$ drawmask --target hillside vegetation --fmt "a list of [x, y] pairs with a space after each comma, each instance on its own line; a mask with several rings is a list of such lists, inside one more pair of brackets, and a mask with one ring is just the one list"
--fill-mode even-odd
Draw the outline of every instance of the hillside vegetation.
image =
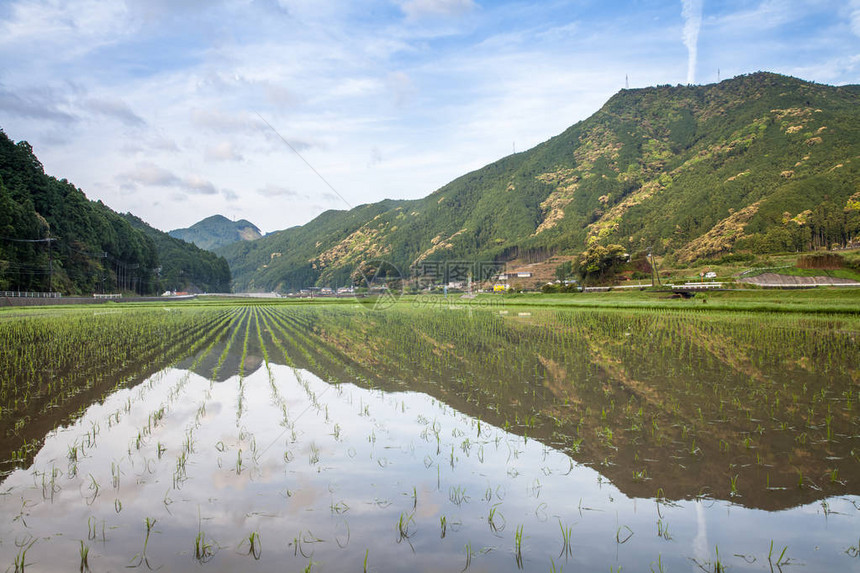
[[123, 291], [144, 294], [160, 293], [164, 288], [188, 288], [195, 286], [204, 290], [229, 290], [229, 270], [225, 260], [187, 243], [170, 238], [131, 215], [121, 216], [102, 203], [90, 201], [82, 191], [66, 180], [48, 176], [27, 141], [15, 143], [0, 129], [0, 290], [51, 291], [67, 294], [82, 294]]
[[228, 263], [224, 258], [186, 241], [173, 237], [166, 233], [152, 227], [131, 213], [122, 215], [132, 226], [141, 231], [152, 240], [156, 247], [162, 265], [159, 274], [161, 287], [175, 291], [212, 292], [230, 292], [231, 284], [231, 275]]
[[192, 243], [203, 249], [211, 251], [241, 241], [247, 241], [259, 239], [262, 235], [259, 229], [247, 220], [232, 221], [221, 215], [213, 215], [196, 223], [188, 228], [171, 230], [167, 233], [171, 236]]
[[305, 225], [274, 233], [256, 241], [232, 244], [219, 250], [230, 262], [235, 290], [293, 290], [304, 286], [345, 284], [362, 261], [385, 258], [406, 274], [423, 262], [453, 260], [487, 261], [540, 260], [555, 254], [578, 254], [595, 245], [619, 245], [630, 254], [650, 249], [667, 263], [687, 263], [739, 253], [791, 252], [848, 245], [860, 232], [860, 87], [833, 87], [769, 73], [758, 73], [704, 86], [662, 86], [618, 92], [595, 114], [529, 151], [514, 154], [455, 180], [422, 199], [407, 201], [388, 200], [343, 211], [329, 211]]

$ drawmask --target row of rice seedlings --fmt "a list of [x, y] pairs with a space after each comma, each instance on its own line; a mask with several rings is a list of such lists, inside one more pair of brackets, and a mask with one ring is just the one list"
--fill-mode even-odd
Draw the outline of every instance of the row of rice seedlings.
[[[90, 387], [101, 379], [110, 375], [115, 377], [123, 373], [122, 369], [110, 369], [111, 361], [101, 361], [104, 363], [99, 365], [99, 361], [87, 362], [85, 354], [85, 359], [75, 371], [76, 376], [82, 376], [92, 378], [89, 382]], [[155, 358], [154, 352], [158, 354], [157, 345], [141, 346], [139, 343], [133, 346], [127, 344], [130, 340], [117, 336], [113, 336], [107, 341], [116, 344], [121, 341], [125, 342], [127, 347], [122, 350], [128, 353], [132, 348], [136, 356], [142, 358], [137, 363], [150, 361]], [[100, 342], [105, 335], [100, 324], [98, 330], [93, 327], [93, 330], [87, 333], [88, 337]], [[110, 353], [110, 344], [105, 344], [101, 347]], [[178, 348], [182, 348], [182, 344], [177, 344]], [[124, 368], [126, 361], [121, 361]], [[115, 335], [118, 333], [109, 333]], [[129, 369], [125, 366], [125, 370]], [[96, 373], [92, 372], [94, 369]]]
[[230, 324], [231, 325], [232, 333], [230, 337], [227, 341], [210, 376], [210, 380], [214, 383], [232, 349], [234, 341], [240, 330], [243, 321], [249, 320], [249, 315], [244, 307], [238, 307], [234, 310], [236, 311]]
[[[146, 424], [139, 430], [129, 446], [129, 460], [133, 451], [140, 451], [156, 429], [169, 413], [174, 403], [182, 397], [184, 388], [188, 383], [191, 373], [206, 357], [211, 351], [217, 340], [224, 336], [232, 320], [229, 315], [225, 315], [209, 331], [195, 341], [188, 350], [187, 355], [194, 357], [189, 369], [168, 391], [166, 400], [148, 414]], [[173, 489], [178, 489], [186, 479], [186, 467], [188, 458], [194, 451], [194, 443], [193, 432], [195, 428], [192, 423], [192, 427], [187, 428], [181, 450], [177, 457], [173, 478]], [[111, 482], [118, 495], [121, 473], [120, 462], [111, 462]], [[159, 442], [156, 446], [156, 457], [160, 460], [167, 449]], [[122, 507], [121, 499], [117, 497], [115, 501], [115, 508], [118, 514]], [[199, 425], [200, 409], [194, 423]], [[92, 478], [95, 490], [98, 490], [97, 482]], [[118, 421], [119, 413], [112, 414]], [[145, 561], [145, 552], [140, 558]], [[149, 526], [147, 532], [147, 540], [149, 535]], [[205, 412], [205, 404], [201, 409]], [[150, 385], [156, 380], [151, 380]]]
[[[163, 351], [160, 344], [146, 344], [148, 339], [136, 338], [134, 328], [120, 334], [103, 324], [103, 316], [96, 324], [76, 323], [78, 330], [76, 336], [103, 342], [106, 349], [123, 342], [138, 353], [140, 360], [128, 363], [110, 372], [114, 375], [111, 387], [105, 387], [99, 381], [105, 377], [103, 372], [98, 377], [92, 374], [93, 368], [98, 369], [98, 365], [83, 363], [81, 368], [74, 369], [62, 379], [66, 389], [63, 393], [57, 388], [51, 388], [55, 393], [47, 404], [48, 408], [60, 408], [53, 411], [42, 409], [41, 414], [56, 417], [58, 424], [65, 420], [74, 419], [83, 412], [83, 408], [69, 417], [61, 406], [73, 399], [79, 401], [97, 392], [94, 398], [98, 398], [141, 378], [162, 365], [179, 359], [194, 347], [201, 331], [211, 327], [213, 321], [217, 320], [220, 313], [209, 312], [205, 314], [191, 313], [195, 318], [206, 319], [190, 321], [185, 330], [177, 330], [176, 344]], [[46, 323], [44, 342], [49, 343], [39, 351], [49, 354], [54, 346], [50, 343], [57, 334], [53, 329], [53, 323]], [[141, 322], [157, 323], [165, 313], [159, 312], [135, 313], [135, 317]], [[16, 422], [15, 432], [20, 432], [26, 425], [27, 416], [21, 416]], [[36, 437], [27, 452], [31, 455], [41, 440]], [[113, 320], [124, 318], [121, 314], [111, 315]], [[12, 456], [19, 462], [24, 460], [24, 456]], [[175, 326], [182, 323], [173, 321], [173, 316], [170, 324]], [[58, 316], [59, 324], [63, 324], [63, 316]], [[9, 416], [14, 419], [14, 413], [9, 412]]]
[[331, 378], [334, 372], [341, 368], [348, 367], [336, 357], [329, 345], [309, 322], [303, 320], [305, 313], [289, 312], [276, 313], [276, 319], [283, 328], [289, 332], [289, 337], [294, 343], [298, 343], [301, 355], [309, 361], [313, 370], [321, 374], [326, 378]]

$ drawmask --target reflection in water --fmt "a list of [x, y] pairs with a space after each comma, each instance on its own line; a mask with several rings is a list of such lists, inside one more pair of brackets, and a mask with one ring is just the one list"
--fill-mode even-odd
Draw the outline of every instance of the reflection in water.
[[281, 337], [298, 364], [336, 380], [348, 380], [375, 387], [424, 391], [474, 416], [564, 450], [581, 463], [595, 467], [630, 496], [682, 499], [711, 496], [751, 507], [780, 509], [845, 493], [857, 494], [860, 483], [860, 453], [858, 408], [860, 373], [859, 321], [766, 315], [609, 311], [534, 311], [526, 317], [460, 310], [361, 312], [337, 309], [291, 311], [282, 328], [273, 321], [270, 332]]
[[374, 313], [341, 308], [256, 308], [236, 313], [230, 329], [182, 363], [90, 406], [74, 423], [50, 433], [30, 468], [13, 471], [0, 485], [0, 563], [42, 572], [80, 567], [82, 546], [92, 570], [135, 568], [184, 570], [200, 562], [208, 570], [346, 571], [460, 570], [517, 570], [520, 553], [523, 569], [618, 570], [714, 570], [718, 561], [737, 570], [777, 570], [791, 564], [810, 570], [849, 570], [858, 566], [857, 364], [856, 322], [774, 317], [749, 329], [747, 316], [662, 313], [534, 311], [530, 316], [501, 316], [493, 312], [392, 310]]
[[[708, 498], [680, 502], [629, 498], [592, 469], [578, 464], [558, 450], [479, 421], [421, 393], [368, 390], [348, 384], [332, 386], [306, 371], [274, 365], [215, 384], [189, 371], [169, 369], [134, 389], [117, 392], [102, 405], [93, 405], [78, 422], [49, 436], [30, 470], [16, 470], [3, 484], [0, 560], [11, 565], [22, 548], [35, 540], [26, 555], [27, 570], [62, 570], [78, 566], [80, 541], [89, 547], [88, 561], [93, 570], [122, 569], [130, 565], [177, 570], [190, 568], [197, 558], [210, 570], [300, 570], [312, 562], [312, 570], [361, 570], [366, 556], [369, 571], [401, 571], [408, 566], [460, 572], [469, 559], [471, 570], [517, 570], [515, 534], [522, 527], [524, 569], [548, 568], [554, 563], [588, 571], [621, 566], [630, 571], [661, 563], [668, 571], [689, 568], [694, 558], [707, 567], [716, 562], [715, 546], [722, 562], [738, 569], [760, 570], [766, 563], [771, 535], [778, 552], [788, 545], [785, 557], [812, 570], [843, 570], [856, 564], [846, 552], [856, 540], [857, 497], [834, 498], [778, 514], [752, 510]], [[563, 528], [570, 528], [570, 551], [565, 558]], [[257, 561], [248, 539], [258, 532]], [[147, 540], [147, 519], [154, 524]]]

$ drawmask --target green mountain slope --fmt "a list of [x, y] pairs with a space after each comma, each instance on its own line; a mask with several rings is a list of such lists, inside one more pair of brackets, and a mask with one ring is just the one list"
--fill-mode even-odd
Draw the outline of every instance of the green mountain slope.
[[[231, 278], [225, 261], [190, 244], [170, 238], [131, 215], [120, 215], [101, 203], [88, 200], [84, 193], [66, 180], [59, 180], [44, 173], [43, 167], [26, 141], [14, 143], [0, 129], [0, 290], [53, 291], [65, 294], [83, 294], [120, 291], [155, 294], [167, 288], [187, 288], [197, 284], [203, 290], [227, 290]], [[173, 269], [182, 269], [182, 274], [174, 281]]]
[[221, 215], [214, 215], [198, 222], [188, 228], [172, 230], [167, 233], [171, 236], [192, 243], [203, 249], [212, 251], [236, 242], [255, 240], [262, 237], [260, 230], [247, 220], [232, 221]]
[[663, 86], [618, 92], [595, 114], [529, 151], [513, 155], [457, 179], [424, 198], [411, 201], [386, 201], [345, 211], [330, 211], [305, 225], [274, 233], [254, 242], [221, 248], [233, 271], [235, 290], [290, 290], [314, 284], [344, 284], [359, 262], [380, 257], [398, 266], [404, 274], [421, 261], [541, 259], [555, 253], [579, 253], [592, 244], [619, 244], [631, 253], [648, 248], [682, 262], [742, 251], [761, 252], [793, 251], [848, 243], [860, 233], [860, 93], [856, 86], [832, 87], [769, 73], [758, 73], [704, 86]]
[[152, 240], [157, 249], [161, 266], [158, 275], [163, 288], [174, 291], [211, 292], [230, 292], [231, 275], [228, 263], [224, 258], [184, 240], [173, 237], [166, 233], [152, 227], [131, 213], [122, 215], [134, 228], [141, 231]]
[[27, 142], [14, 143], [0, 130], [0, 290], [53, 291], [68, 294], [101, 292], [132, 291], [150, 294], [158, 289], [156, 273], [158, 258], [156, 247], [148, 237], [132, 228], [122, 217], [101, 203], [89, 201], [83, 192], [67, 181], [48, 176]]

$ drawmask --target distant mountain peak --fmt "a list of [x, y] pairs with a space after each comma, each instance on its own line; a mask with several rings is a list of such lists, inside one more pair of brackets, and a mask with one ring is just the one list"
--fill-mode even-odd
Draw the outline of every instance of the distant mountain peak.
[[257, 240], [263, 236], [260, 230], [252, 223], [244, 219], [233, 221], [222, 215], [216, 214], [202, 220], [187, 228], [169, 231], [169, 235], [195, 244], [201, 248], [212, 251], [237, 242]]

